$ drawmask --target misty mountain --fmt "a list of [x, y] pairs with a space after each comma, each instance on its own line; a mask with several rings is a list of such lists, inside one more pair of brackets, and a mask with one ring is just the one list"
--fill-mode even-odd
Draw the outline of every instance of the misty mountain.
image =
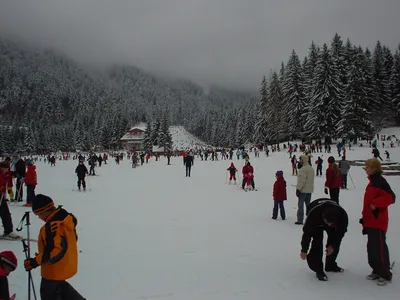
[[13, 132], [0, 132], [0, 144], [5, 152], [25, 148], [33, 150], [84, 149], [97, 145], [108, 147], [116, 146], [120, 137], [128, 127], [140, 122], [146, 122], [160, 116], [166, 116], [171, 124], [188, 126], [195, 116], [208, 111], [220, 112], [238, 107], [254, 96], [222, 90], [214, 87], [205, 95], [203, 88], [187, 80], [167, 81], [132, 66], [114, 65], [102, 72], [90, 70], [78, 64], [64, 54], [49, 50], [35, 48], [8, 40], [0, 38], [0, 122], [1, 128], [13, 128]]

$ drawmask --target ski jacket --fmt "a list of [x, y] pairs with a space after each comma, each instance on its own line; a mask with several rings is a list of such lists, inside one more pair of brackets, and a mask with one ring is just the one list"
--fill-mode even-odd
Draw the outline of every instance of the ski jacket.
[[[364, 201], [362, 213], [362, 223], [364, 228], [376, 228], [386, 232], [388, 228], [388, 223], [389, 219], [388, 214], [388, 206], [395, 203], [395, 195], [390, 186], [384, 177], [380, 173], [376, 173], [373, 175], [368, 177], [369, 183], [366, 188], [364, 196]], [[377, 209], [373, 210], [371, 209], [370, 204], [372, 204]]]
[[28, 185], [37, 185], [37, 177], [36, 166], [34, 165], [29, 165], [28, 167], [27, 165], [27, 170], [25, 178], [25, 184]]
[[282, 178], [277, 178], [273, 186], [273, 200], [287, 200], [286, 183], [286, 181]]
[[230, 166], [227, 170], [231, 173], [229, 174], [235, 175], [237, 171], [237, 170], [234, 166]]
[[5, 194], [7, 182], [5, 174], [4, 175], [0, 169], [0, 199], [2, 194], [5, 198], [6, 192]]
[[5, 176], [7, 183], [7, 187], [13, 187], [13, 172], [9, 169], [5, 174]]
[[323, 163], [323, 159], [319, 158], [317, 161], [317, 166], [321, 168], [322, 168]]
[[188, 156], [184, 157], [184, 163], [186, 166], [190, 166], [194, 165], [194, 157], [191, 155], [186, 155]]
[[10, 299], [9, 290], [9, 286], [7, 277], [2, 266], [0, 266], [0, 300], [8, 300]]
[[339, 167], [342, 173], [342, 174], [347, 175], [351, 167], [348, 161], [346, 160], [341, 160], [339, 163]]
[[313, 193], [314, 187], [314, 179], [315, 175], [313, 169], [309, 163], [309, 159], [307, 155], [303, 155], [300, 157], [300, 161], [302, 165], [302, 166], [299, 170], [297, 180], [296, 190], [300, 190], [301, 193]]
[[76, 168], [75, 172], [79, 178], [83, 178], [88, 174], [88, 170], [85, 165], [81, 164], [83, 165], [78, 165]]
[[[338, 204], [336, 202], [329, 199], [322, 198], [314, 201], [308, 206], [306, 214], [307, 216], [306, 221], [303, 227], [303, 233], [301, 243], [301, 252], [307, 253], [310, 245], [311, 239], [316, 236], [319, 235], [321, 230], [324, 230], [328, 232], [327, 246], [331, 246], [335, 249], [340, 243], [342, 239], [347, 231], [348, 223], [348, 216], [346, 211]], [[333, 206], [339, 208], [339, 214], [338, 219], [334, 225], [330, 227], [324, 222], [323, 217], [323, 213], [325, 209]]]
[[77, 237], [76, 230], [77, 220], [75, 216], [60, 207], [58, 208], [48, 216], [46, 223], [40, 230], [38, 241], [38, 251], [39, 253], [35, 258], [37, 262], [41, 267], [41, 276], [46, 279], [51, 280], [66, 280], [72, 277], [77, 273], [78, 261]]
[[336, 175], [332, 167], [333, 166], [329, 166], [326, 171], [326, 178], [325, 187], [330, 188], [340, 188], [342, 185], [342, 175], [339, 168], [339, 173], [337, 174]]
[[254, 170], [252, 166], [249, 166], [245, 165], [244, 167], [243, 165], [242, 172], [244, 178], [246, 177], [248, 173], [254, 173]]
[[15, 168], [15, 172], [14, 172], [16, 176], [20, 178], [24, 178], [26, 174], [26, 170], [24, 161], [22, 159], [18, 159], [14, 166]]

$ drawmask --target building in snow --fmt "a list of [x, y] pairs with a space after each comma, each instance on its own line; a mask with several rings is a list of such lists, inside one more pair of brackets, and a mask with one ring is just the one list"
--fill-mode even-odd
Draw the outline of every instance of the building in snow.
[[143, 150], [143, 145], [144, 137], [145, 127], [140, 125], [138, 126], [132, 127], [129, 131], [128, 130], [120, 140], [121, 142], [121, 146], [126, 150], [137, 150], [135, 151]]

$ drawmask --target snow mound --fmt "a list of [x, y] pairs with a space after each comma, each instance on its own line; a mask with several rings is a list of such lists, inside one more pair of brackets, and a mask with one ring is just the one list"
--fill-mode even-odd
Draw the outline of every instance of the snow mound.
[[174, 149], [183, 150], [195, 148], [200, 148], [209, 147], [209, 146], [193, 135], [186, 131], [186, 129], [182, 126], [170, 126], [170, 132], [172, 136], [173, 143], [173, 147]]

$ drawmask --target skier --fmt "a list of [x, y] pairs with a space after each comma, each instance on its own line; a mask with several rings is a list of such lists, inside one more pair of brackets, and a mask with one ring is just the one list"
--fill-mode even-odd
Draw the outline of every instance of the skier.
[[37, 178], [36, 167], [31, 159], [28, 159], [26, 162], [27, 170], [25, 179], [25, 183], [27, 191], [27, 203], [23, 206], [28, 207], [32, 206], [32, 202], [34, 197], [35, 197], [35, 190], [37, 183]]
[[6, 300], [10, 299], [9, 288], [8, 280], [7, 277], [12, 271], [16, 270], [17, 266], [18, 263], [17, 258], [13, 252], [11, 251], [4, 251], [0, 252], [0, 299], [2, 300]]
[[81, 183], [85, 192], [86, 190], [86, 184], [85, 177], [88, 173], [88, 171], [83, 161], [79, 161], [79, 165], [76, 167], [75, 171], [76, 175], [77, 173], [78, 181], [77, 183], [79, 192], [81, 189]]
[[194, 158], [191, 152], [190, 152], [186, 154], [184, 158], [184, 164], [186, 167], [186, 177], [191, 177], [191, 168], [194, 164]]
[[26, 170], [24, 161], [20, 158], [18, 154], [13, 155], [14, 161], [14, 176], [17, 178], [16, 183], [16, 187], [15, 200], [19, 202], [23, 202], [23, 189], [24, 179], [26, 174]]
[[238, 171], [234, 165], [233, 161], [230, 166], [227, 170], [230, 174], [229, 183], [230, 185], [233, 178], [234, 181], [235, 186], [236, 184], [236, 172]]
[[15, 233], [14, 233], [13, 229], [13, 225], [11, 215], [9, 208], [7, 204], [6, 193], [6, 179], [4, 174], [8, 171], [9, 165], [5, 162], [0, 162], [0, 216], [1, 218], [4, 231], [3, 236], [9, 238], [13, 239], [17, 239], [21, 237]]
[[242, 185], [242, 189], [245, 189], [246, 182], [248, 184], [246, 185], [251, 185], [254, 191], [255, 187], [254, 178], [254, 169], [251, 165], [250, 162], [246, 162], [248, 163], [244, 165], [242, 169], [243, 178]]
[[335, 162], [334, 156], [330, 156], [328, 159], [328, 167], [326, 171], [326, 179], [324, 192], [327, 194], [329, 189], [329, 193], [331, 200], [332, 200], [338, 203], [339, 203], [339, 192], [342, 185], [342, 175], [341, 171], [338, 166]]
[[339, 163], [339, 167], [341, 171], [342, 175], [342, 189], [347, 189], [347, 178], [349, 171], [351, 167], [348, 161], [347, 161], [345, 156], [343, 156], [341, 161]]
[[386, 243], [386, 234], [388, 227], [388, 207], [395, 202], [395, 195], [387, 181], [382, 175], [382, 170], [381, 163], [375, 158], [366, 160], [364, 170], [368, 176], [369, 182], [365, 191], [361, 223], [363, 227], [363, 234], [368, 236], [367, 250], [368, 254], [368, 263], [372, 269], [372, 273], [366, 277], [370, 280], [378, 280], [376, 284], [383, 286], [392, 279], [392, 274], [390, 270], [390, 260], [388, 247]]
[[386, 160], [390, 160], [390, 153], [386, 150], [385, 149]]
[[283, 171], [277, 171], [276, 174], [276, 180], [273, 186], [273, 198], [274, 202], [273, 213], [272, 219], [276, 220], [278, 215], [278, 208], [280, 209], [280, 213], [282, 220], [285, 220], [286, 216], [285, 214], [284, 201], [287, 200], [286, 183], [286, 182], [283, 177]]
[[78, 265], [78, 255], [76, 227], [77, 221], [76, 217], [61, 207], [55, 208], [53, 200], [49, 197], [41, 194], [37, 194], [34, 199], [32, 209], [35, 215], [39, 216], [45, 223], [40, 230], [38, 241], [38, 253], [35, 257], [24, 260], [25, 271], [29, 271], [41, 265], [41, 273], [42, 279], [40, 288], [41, 300], [65, 299], [76, 300], [85, 300], [66, 280], [73, 277], [77, 273]]
[[89, 176], [96, 176], [95, 171], [96, 164], [97, 160], [97, 156], [95, 154], [90, 157], [89, 162], [90, 167]]
[[[321, 281], [329, 280], [324, 271], [322, 259], [323, 253], [323, 233], [325, 230], [328, 236], [325, 253], [326, 251], [325, 272], [343, 273], [343, 269], [337, 265], [336, 260], [339, 253], [341, 242], [347, 230], [348, 224], [348, 216], [345, 210], [337, 203], [328, 199], [317, 199], [310, 204], [307, 208], [307, 218], [303, 228], [303, 233], [301, 241], [301, 251], [300, 255], [301, 259], [306, 260], [310, 269], [316, 273], [317, 278]], [[310, 241], [311, 243], [311, 248], [309, 251]]]
[[292, 171], [292, 175], [295, 176], [293, 175], [298, 175], [297, 165], [298, 161], [297, 160], [296, 155], [293, 155], [292, 159], [291, 157]]
[[313, 169], [309, 163], [309, 159], [307, 155], [301, 155], [299, 163], [301, 163], [301, 167], [299, 170], [299, 174], [297, 178], [296, 195], [298, 199], [297, 222], [294, 223], [297, 225], [302, 225], [304, 217], [304, 205], [307, 207], [310, 203], [311, 199], [311, 195], [314, 189], [314, 183], [315, 175]]
[[322, 176], [322, 175], [323, 159], [320, 157], [319, 156], [316, 162], [317, 166], [317, 168], [316, 175], [318, 176]]
[[8, 171], [4, 174], [7, 181], [6, 185], [6, 189], [10, 197], [10, 201], [14, 201], [13, 183], [13, 173], [11, 170], [10, 163], [11, 165], [11, 160], [8, 156], [5, 160], [9, 167], [8, 166]]
[[379, 151], [375, 146], [372, 151], [372, 153], [374, 156], [374, 158], [378, 158], [382, 161], [384, 160], [380, 157], [380, 153]]

